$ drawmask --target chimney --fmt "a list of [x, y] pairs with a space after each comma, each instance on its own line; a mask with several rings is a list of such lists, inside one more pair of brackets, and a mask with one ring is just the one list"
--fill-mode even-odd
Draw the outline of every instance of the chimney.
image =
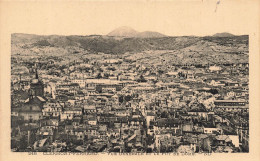
[[21, 74], [19, 74], [19, 83], [21, 83]]

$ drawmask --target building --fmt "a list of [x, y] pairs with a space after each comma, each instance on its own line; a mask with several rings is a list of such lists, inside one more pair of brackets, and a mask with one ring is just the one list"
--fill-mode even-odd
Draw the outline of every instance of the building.
[[39, 96], [43, 97], [44, 95], [44, 85], [42, 81], [40, 80], [39, 80], [37, 71], [36, 69], [35, 78], [36, 79], [32, 79], [30, 83], [30, 89], [33, 96]]
[[31, 96], [26, 103], [25, 102], [19, 112], [19, 116], [22, 116], [24, 120], [31, 122], [39, 120], [42, 118], [42, 111], [43, 105], [45, 101], [42, 97], [38, 96]]
[[240, 100], [216, 100], [214, 101], [215, 107], [216, 111], [217, 110], [229, 112], [248, 112], [249, 110], [248, 104], [245, 103], [247, 102]]

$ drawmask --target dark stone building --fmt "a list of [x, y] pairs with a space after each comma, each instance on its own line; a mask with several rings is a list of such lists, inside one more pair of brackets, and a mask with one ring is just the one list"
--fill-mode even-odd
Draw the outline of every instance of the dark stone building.
[[31, 93], [33, 96], [39, 96], [43, 97], [44, 95], [44, 86], [43, 82], [39, 80], [37, 71], [36, 69], [35, 79], [32, 79], [30, 83], [30, 87]]

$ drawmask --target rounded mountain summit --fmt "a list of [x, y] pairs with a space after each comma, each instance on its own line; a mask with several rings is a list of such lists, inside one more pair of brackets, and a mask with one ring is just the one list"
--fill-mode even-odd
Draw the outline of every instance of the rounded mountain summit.
[[167, 36], [158, 32], [149, 31], [139, 32], [131, 28], [132, 27], [122, 26], [124, 27], [120, 27], [114, 30], [107, 34], [107, 36], [120, 37], [131, 37], [144, 38], [148, 38], [163, 37], [167, 37]]

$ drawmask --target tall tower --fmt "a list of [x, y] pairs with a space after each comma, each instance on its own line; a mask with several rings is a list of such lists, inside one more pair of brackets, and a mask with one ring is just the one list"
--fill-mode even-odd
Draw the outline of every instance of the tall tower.
[[43, 82], [39, 80], [37, 69], [37, 66], [36, 68], [35, 75], [35, 79], [32, 79], [30, 85], [30, 89], [32, 93], [33, 96], [39, 96], [43, 97], [44, 95], [44, 87]]

